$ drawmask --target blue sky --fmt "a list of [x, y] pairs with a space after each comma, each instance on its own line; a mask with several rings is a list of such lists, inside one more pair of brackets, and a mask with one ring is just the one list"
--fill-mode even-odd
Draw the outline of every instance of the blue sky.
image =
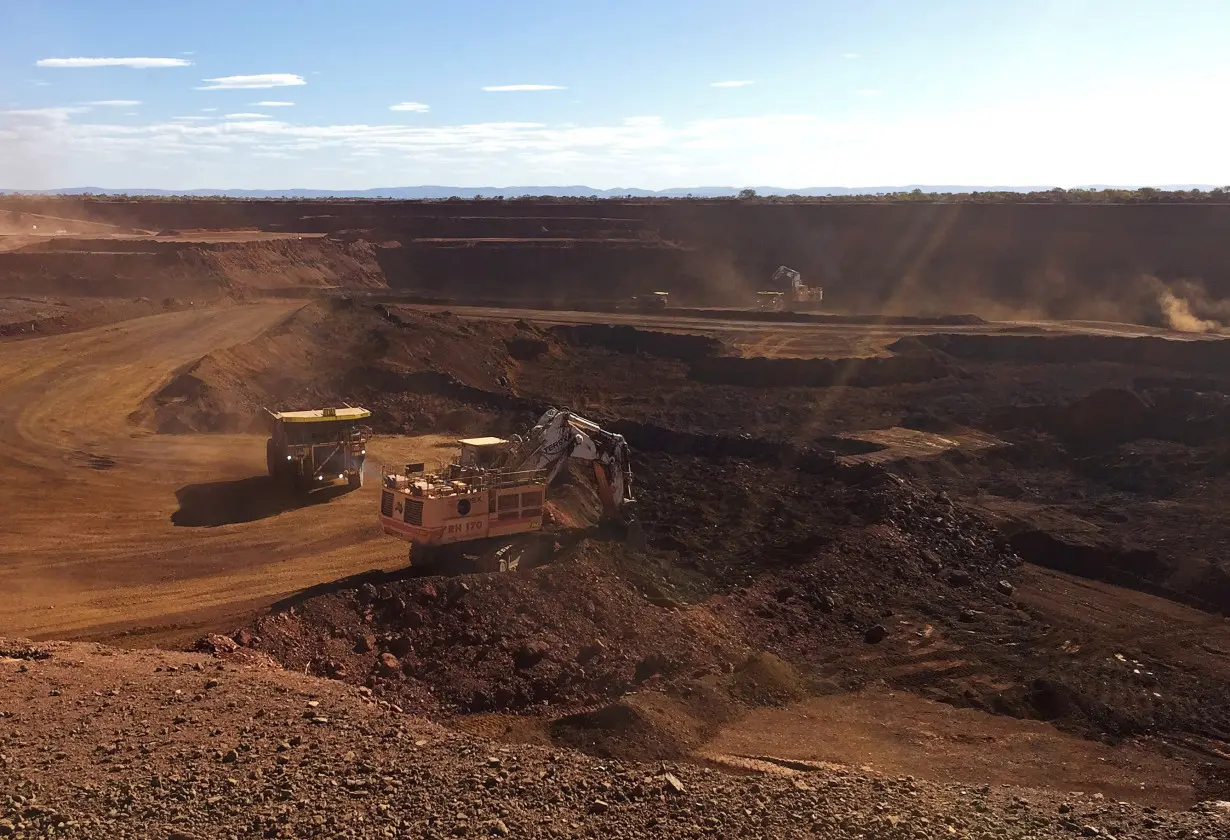
[[[1223, 150], [1230, 125], [1230, 1], [1210, 0], [528, 0], [352, 0], [215, 0], [209, 3], [0, 0], [6, 47], [0, 55], [0, 187], [345, 188], [426, 184], [473, 186], [522, 184], [663, 187], [700, 185], [857, 186], [908, 184], [1230, 183], [1230, 158]], [[484, 90], [537, 85], [545, 89]]]

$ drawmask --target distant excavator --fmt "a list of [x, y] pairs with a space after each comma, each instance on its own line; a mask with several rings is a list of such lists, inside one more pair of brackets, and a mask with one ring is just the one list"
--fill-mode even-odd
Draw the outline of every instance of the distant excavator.
[[[765, 311], [813, 311], [821, 308], [823, 300], [823, 287], [810, 287], [804, 284], [800, 272], [782, 264], [777, 268], [772, 277], [775, 290], [757, 292], [758, 309]], [[776, 290], [788, 286], [786, 291]]]
[[[459, 440], [460, 454], [440, 469], [429, 473], [423, 463], [408, 464], [400, 472], [383, 467], [379, 519], [385, 533], [410, 542], [410, 557], [412, 565], [436, 565], [442, 553], [434, 549], [463, 543], [464, 552], [476, 560], [478, 571], [495, 570], [484, 565], [484, 558], [495, 562], [497, 568], [508, 567], [501, 553], [510, 543], [508, 538], [544, 529], [546, 493], [551, 483], [572, 459], [591, 463], [604, 518], [631, 524], [631, 538], [640, 540], [639, 529], [629, 522], [625, 508], [633, 502], [629, 449], [624, 438], [575, 413], [550, 408], [524, 436], [514, 435], [511, 439], [484, 437]], [[497, 543], [495, 552], [485, 550], [478, 542]]]

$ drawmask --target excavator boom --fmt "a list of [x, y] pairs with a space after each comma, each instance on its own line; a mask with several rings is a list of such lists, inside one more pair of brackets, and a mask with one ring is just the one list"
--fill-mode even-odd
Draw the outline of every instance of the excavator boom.
[[632, 481], [628, 446], [622, 436], [605, 430], [592, 421], [566, 410], [562, 411], [553, 408], [545, 412], [520, 445], [524, 455], [513, 454], [509, 465], [518, 470], [548, 469], [548, 483], [556, 477], [570, 459], [592, 462], [605, 516], [614, 517], [623, 505], [633, 501], [631, 490]]

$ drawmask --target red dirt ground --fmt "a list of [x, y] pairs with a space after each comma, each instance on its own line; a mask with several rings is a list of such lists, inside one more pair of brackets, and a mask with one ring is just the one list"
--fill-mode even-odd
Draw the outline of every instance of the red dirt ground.
[[[446, 217], [438, 207], [392, 205], [377, 226], [373, 204], [156, 204], [170, 223], [200, 230], [228, 213], [272, 234], [243, 241], [209, 233], [49, 242], [0, 255], [8, 324], [43, 323], [56, 335], [11, 334], [0, 351], [0, 475], [7, 530], [0, 540], [1, 633], [119, 638], [127, 644], [184, 644], [207, 630], [225, 630], [290, 667], [369, 687], [381, 697], [457, 726], [624, 758], [706, 756], [712, 761], [847, 760], [863, 748], [895, 772], [944, 773], [968, 764], [986, 737], [1037, 747], [1035, 758], [970, 772], [1011, 781], [1069, 785], [1102, 769], [1105, 794], [1174, 807], [1230, 793], [1230, 571], [1226, 564], [1230, 407], [1225, 344], [1147, 328], [1082, 324], [829, 324], [623, 313], [586, 318], [560, 311], [431, 312], [331, 289], [429, 288], [448, 277], [475, 294], [497, 287], [506, 253], [472, 279], [446, 261], [414, 276], [412, 219]], [[254, 419], [262, 405], [303, 406], [344, 400], [373, 409], [373, 457], [394, 463], [439, 456], [456, 433], [519, 431], [548, 403], [576, 408], [629, 438], [649, 552], [635, 552], [601, 530], [559, 531], [552, 562], [513, 574], [423, 578], [373, 523], [373, 487], [296, 506], [267, 483]], [[716, 296], [751, 287], [775, 243], [832, 225], [843, 271], [864, 271], [863, 299], [890, 309], [933, 285], [960, 258], [953, 293], [974, 294], [960, 278], [998, 271], [997, 302], [1014, 307], [1035, 278], [1035, 262], [1004, 268], [1017, 246], [1005, 230], [1045, 249], [1063, 274], [1137, 233], [1123, 260], [1089, 274], [1087, 292], [1142, 270], [1174, 278], [1213, 259], [1207, 248], [1179, 258], [1169, 242], [1139, 228], [1158, 208], [1050, 208], [1087, 234], [1077, 242], [1027, 208], [798, 208], [792, 233], [732, 232], [735, 208], [603, 209], [646, 224], [591, 228], [593, 245], [559, 251], [612, 253], [611, 234], [637, 229], [638, 255], [677, 254], [676, 277]], [[546, 284], [523, 272], [521, 289], [591, 292], [604, 276], [585, 262], [550, 262]], [[146, 230], [143, 203], [101, 203], [90, 215]], [[846, 739], [804, 741], [803, 713], [839, 722]], [[392, 238], [282, 236], [288, 229], [393, 230]], [[330, 289], [322, 299], [253, 301], [262, 292]], [[741, 218], [790, 226], [786, 210], [751, 206]], [[687, 254], [734, 265], [738, 282], [724, 283]], [[870, 232], [876, 224], [900, 248], [876, 256]], [[1067, 311], [1075, 296], [1041, 297], [1040, 311]], [[1201, 207], [1195, 230], [1221, 225], [1218, 207]], [[780, 259], [815, 268], [824, 255], [795, 250]], [[559, 490], [580, 511], [588, 491], [577, 481]], [[920, 724], [942, 734], [922, 745], [908, 741]], [[617, 297], [651, 275], [605, 289]], [[1068, 761], [1068, 769], [1045, 779], [1044, 766]], [[542, 239], [516, 250], [540, 259]]]

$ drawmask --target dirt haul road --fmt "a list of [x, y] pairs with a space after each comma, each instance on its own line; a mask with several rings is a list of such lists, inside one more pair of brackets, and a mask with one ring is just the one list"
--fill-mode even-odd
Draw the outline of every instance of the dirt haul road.
[[604, 312], [480, 306], [399, 303], [395, 308], [425, 312], [449, 312], [461, 318], [484, 320], [521, 320], [549, 326], [561, 325], [604, 324], [670, 332], [718, 336], [740, 355], [776, 358], [858, 358], [891, 356], [888, 346], [899, 339], [932, 333], [1009, 335], [1074, 334], [1134, 337], [1156, 336], [1177, 340], [1216, 340], [1222, 336], [1185, 332], [1172, 329], [1106, 321], [993, 321], [977, 324], [922, 323], [898, 324], [784, 321], [778, 322], [751, 319], [684, 316], [669, 314]]
[[[195, 625], [219, 623], [282, 594], [372, 568], [398, 566], [405, 560], [402, 546], [381, 536], [373, 514], [372, 487], [291, 510], [265, 476], [263, 435], [158, 435], [133, 425], [127, 416], [178, 369], [211, 351], [250, 340], [295, 308], [281, 303], [166, 313], [66, 335], [4, 343], [0, 356], [0, 554], [0, 635], [66, 638], [135, 630], [142, 642], [188, 639]], [[369, 453], [369, 469], [378, 465], [381, 455], [411, 458], [438, 442], [431, 437], [404, 441], [395, 453], [375, 441]], [[205, 527], [176, 526], [172, 518]]]

